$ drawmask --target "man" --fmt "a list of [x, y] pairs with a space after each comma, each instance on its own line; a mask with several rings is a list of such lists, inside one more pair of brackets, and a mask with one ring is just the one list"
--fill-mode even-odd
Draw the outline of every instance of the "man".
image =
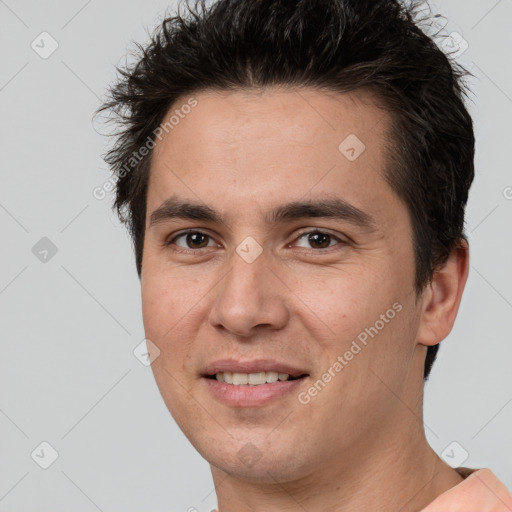
[[261, 511], [512, 511], [512, 495], [488, 468], [451, 468], [432, 450], [425, 438], [422, 407], [424, 381], [428, 378], [439, 344], [452, 330], [469, 270], [468, 244], [463, 231], [464, 210], [473, 176], [474, 138], [472, 121], [464, 105], [463, 69], [451, 63], [414, 21], [415, 6], [406, 7], [394, 0], [222, 0], [208, 7], [188, 9], [194, 15], [167, 18], [133, 67], [124, 71], [103, 110], [112, 109], [124, 127], [106, 158], [117, 177], [115, 207], [132, 234], [141, 286], [144, 325], [153, 371], [166, 406], [194, 447], [210, 463], [220, 512]]

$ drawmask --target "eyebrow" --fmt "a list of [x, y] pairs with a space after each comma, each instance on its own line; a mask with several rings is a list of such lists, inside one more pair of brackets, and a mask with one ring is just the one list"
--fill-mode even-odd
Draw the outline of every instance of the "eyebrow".
[[[369, 214], [345, 201], [339, 198], [325, 198], [321, 199], [302, 201], [296, 201], [281, 205], [266, 213], [265, 222], [269, 225], [273, 225], [308, 218], [326, 218], [344, 221], [371, 232], [377, 229], [376, 222]], [[214, 223], [226, 223], [225, 217], [214, 209], [206, 205], [186, 200], [181, 200], [176, 196], [172, 196], [167, 199], [151, 214], [149, 227], [170, 220], [176, 219], [206, 221]]]

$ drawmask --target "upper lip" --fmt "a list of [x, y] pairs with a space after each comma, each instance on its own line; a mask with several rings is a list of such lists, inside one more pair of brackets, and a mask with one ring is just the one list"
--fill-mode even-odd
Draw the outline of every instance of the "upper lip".
[[207, 376], [222, 372], [243, 373], [249, 373], [268, 372], [272, 371], [280, 373], [285, 373], [293, 377], [297, 377], [308, 373], [299, 367], [287, 363], [269, 359], [237, 360], [231, 359], [221, 359], [213, 362], [207, 365], [204, 370], [204, 374]]

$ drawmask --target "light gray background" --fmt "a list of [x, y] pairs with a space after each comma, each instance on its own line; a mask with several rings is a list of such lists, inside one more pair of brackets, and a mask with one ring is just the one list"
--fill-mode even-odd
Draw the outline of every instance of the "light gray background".
[[[101, 157], [108, 142], [96, 132], [91, 119], [108, 83], [114, 79], [114, 65], [122, 63], [132, 40], [147, 41], [147, 33], [175, 3], [156, 0], [142, 2], [114, 0], [28, 2], [9, 0], [0, 3], [1, 72], [0, 76], [1, 148], [0, 226], [2, 233], [0, 280], [0, 313], [2, 344], [0, 363], [0, 512], [185, 511], [190, 507], [207, 512], [216, 504], [209, 467], [179, 431], [163, 403], [150, 370], [136, 359], [132, 351], [144, 338], [141, 314], [140, 288], [129, 238], [110, 208], [112, 196], [97, 201], [91, 192], [111, 177]], [[512, 176], [510, 169], [512, 98], [511, 46], [512, 1], [447, 0], [433, 6], [450, 20], [444, 33], [459, 32], [470, 45], [459, 58], [476, 76], [470, 108], [475, 120], [477, 140], [476, 177], [466, 213], [471, 252], [471, 270], [456, 324], [442, 346], [425, 394], [425, 420], [428, 440], [440, 455], [454, 440], [470, 454], [464, 466], [489, 467], [512, 490], [512, 339], [510, 333], [512, 314]], [[30, 456], [43, 440], [51, 444], [60, 455], [48, 469], [42, 469]], [[45, 60], [31, 48], [31, 42], [47, 30], [60, 46]], [[44, 264], [31, 250], [42, 237], [50, 238], [58, 252]]]

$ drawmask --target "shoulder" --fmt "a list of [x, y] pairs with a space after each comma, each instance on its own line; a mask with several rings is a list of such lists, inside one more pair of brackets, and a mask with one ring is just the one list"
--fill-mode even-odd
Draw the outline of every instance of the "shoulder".
[[489, 468], [476, 469], [472, 468], [455, 468], [465, 479], [460, 483], [439, 496], [421, 512], [467, 512], [470, 510], [476, 512], [510, 512], [512, 509], [512, 495], [506, 487]]

